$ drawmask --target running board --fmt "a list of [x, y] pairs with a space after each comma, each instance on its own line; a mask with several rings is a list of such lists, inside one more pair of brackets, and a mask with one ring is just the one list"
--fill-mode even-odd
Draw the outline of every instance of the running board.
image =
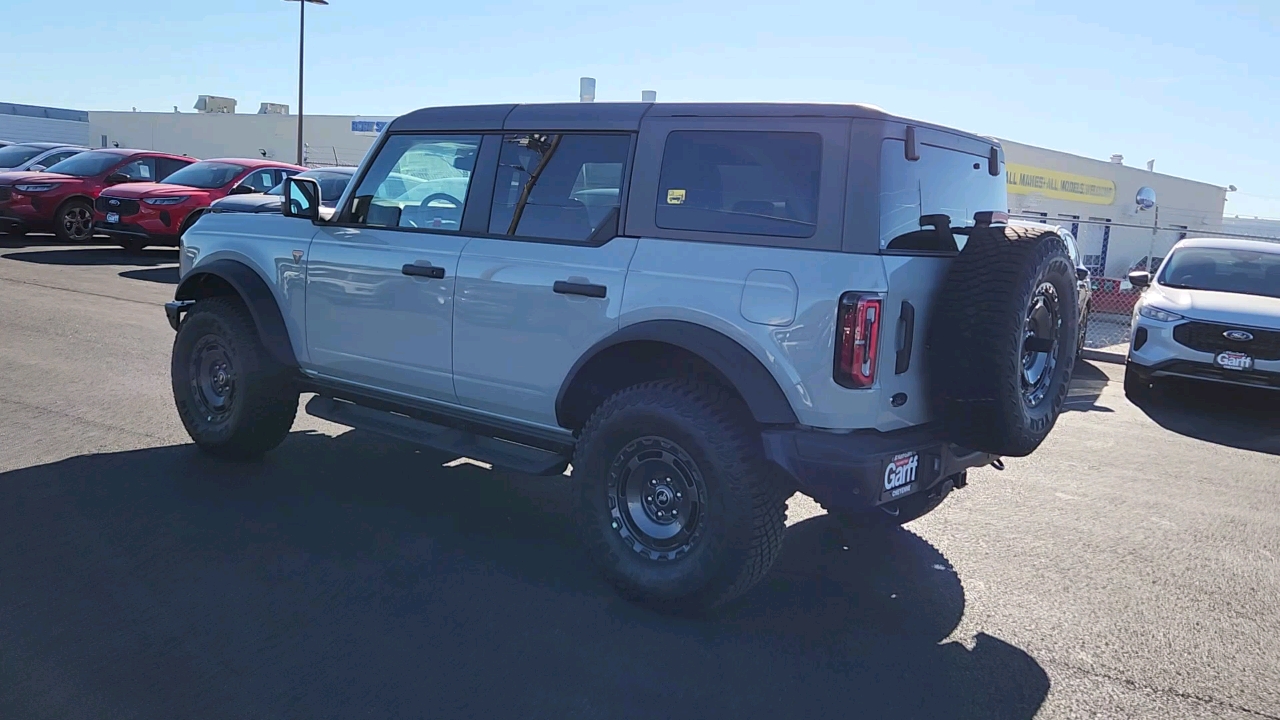
[[377, 433], [444, 452], [479, 461], [507, 470], [533, 475], [545, 476], [563, 474], [570, 460], [562, 455], [540, 449], [459, 430], [394, 413], [365, 407], [349, 402], [321, 396], [317, 396], [307, 403], [305, 412], [318, 418], [357, 429]]

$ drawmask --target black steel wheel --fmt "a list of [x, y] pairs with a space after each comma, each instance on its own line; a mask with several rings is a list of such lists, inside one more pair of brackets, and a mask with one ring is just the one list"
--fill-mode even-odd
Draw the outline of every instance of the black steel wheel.
[[706, 510], [706, 486], [701, 472], [687, 451], [671, 440], [656, 436], [646, 436], [633, 441], [617, 453], [609, 470], [608, 484], [611, 495], [611, 514], [621, 536], [630, 543], [633, 550], [653, 560], [672, 560], [686, 553], [698, 542]]
[[791, 493], [763, 457], [758, 434], [749, 421], [750, 413], [740, 399], [723, 388], [686, 379], [670, 379], [645, 383], [617, 392], [598, 407], [581, 432], [573, 463], [573, 477], [579, 484], [579, 507], [584, 543], [608, 579], [624, 596], [666, 610], [706, 610], [742, 595], [763, 578], [779, 552], [785, 528], [786, 499]]
[[277, 446], [287, 436], [296, 415], [299, 394], [289, 370], [271, 355], [262, 343], [248, 311], [237, 297], [216, 297], [198, 301], [186, 315], [175, 338], [171, 363], [172, 387], [178, 413], [189, 435], [202, 450], [218, 456], [240, 459], [257, 457]]

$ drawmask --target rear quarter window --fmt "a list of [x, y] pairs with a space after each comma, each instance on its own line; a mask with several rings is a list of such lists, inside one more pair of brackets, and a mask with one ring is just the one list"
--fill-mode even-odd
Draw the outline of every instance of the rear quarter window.
[[818, 133], [743, 131], [674, 131], [667, 136], [661, 167], [655, 224], [664, 229], [803, 238], [812, 237], [816, 231], [822, 156], [822, 138]]
[[921, 228], [921, 218], [933, 215], [946, 215], [948, 229], [973, 226], [975, 213], [986, 211], [1008, 211], [1004, 173], [993, 177], [989, 172], [987, 157], [922, 143], [918, 145], [919, 160], [906, 160], [904, 140], [886, 139], [881, 145], [880, 224], [880, 245], [882, 249], [923, 250], [961, 250], [966, 238], [962, 233], [952, 236], [953, 242], [944, 238], [952, 234], [933, 228]]

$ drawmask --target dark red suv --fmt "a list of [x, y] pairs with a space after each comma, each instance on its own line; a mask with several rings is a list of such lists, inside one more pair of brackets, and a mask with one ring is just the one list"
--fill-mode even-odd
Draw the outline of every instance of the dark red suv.
[[12, 234], [20, 234], [30, 231], [54, 231], [60, 240], [71, 242], [89, 241], [93, 233], [93, 204], [105, 188], [131, 183], [156, 182], [195, 162], [192, 158], [148, 151], [121, 149], [100, 149], [81, 153], [49, 167], [46, 172], [20, 172], [0, 173], [0, 228]]
[[177, 246], [182, 234], [212, 202], [233, 194], [264, 193], [278, 185], [287, 177], [303, 172], [307, 168], [274, 161], [247, 159], [214, 159], [195, 163], [173, 174], [162, 183], [144, 183], [112, 188], [100, 195], [95, 206], [95, 227], [127, 250], [136, 252], [149, 245]]

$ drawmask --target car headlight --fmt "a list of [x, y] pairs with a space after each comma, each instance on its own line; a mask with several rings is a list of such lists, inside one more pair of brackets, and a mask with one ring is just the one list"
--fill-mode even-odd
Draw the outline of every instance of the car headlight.
[[159, 206], [177, 205], [187, 200], [189, 196], [177, 196], [173, 197], [146, 198], [142, 201], [148, 205]]
[[16, 190], [28, 193], [37, 193], [46, 192], [56, 187], [56, 185], [54, 184], [45, 183], [47, 184], [19, 184], [14, 186]]
[[1160, 322], [1174, 322], [1185, 318], [1181, 315], [1158, 308], [1151, 305], [1143, 304], [1139, 309], [1139, 314], [1143, 317]]

